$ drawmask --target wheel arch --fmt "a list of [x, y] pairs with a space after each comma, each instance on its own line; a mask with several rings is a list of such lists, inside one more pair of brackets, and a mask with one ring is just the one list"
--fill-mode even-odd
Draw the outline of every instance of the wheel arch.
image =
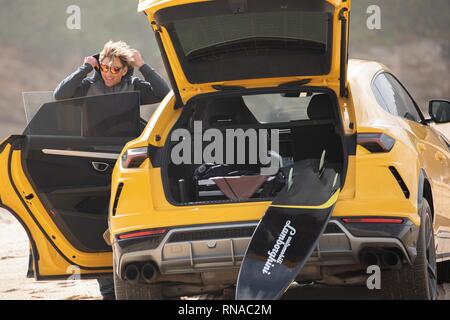
[[431, 184], [429, 179], [424, 169], [420, 170], [419, 180], [418, 201], [418, 208], [421, 208], [423, 200], [424, 199], [426, 199], [430, 207], [432, 215], [433, 222], [435, 218], [434, 209], [433, 194]]

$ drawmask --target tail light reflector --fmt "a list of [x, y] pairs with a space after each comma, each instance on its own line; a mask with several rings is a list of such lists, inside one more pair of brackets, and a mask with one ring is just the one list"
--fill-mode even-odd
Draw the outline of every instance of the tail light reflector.
[[389, 136], [383, 133], [361, 133], [357, 135], [357, 143], [373, 153], [386, 153], [391, 151], [395, 144], [395, 140]]
[[124, 234], [118, 236], [119, 239], [124, 240], [122, 239], [127, 239], [143, 237], [148, 236], [161, 235], [166, 233], [167, 231], [167, 229], [156, 229], [154, 230], [150, 230], [133, 232]]
[[342, 219], [343, 222], [348, 224], [351, 223], [370, 223], [389, 224], [401, 224], [405, 221], [404, 220], [400, 218], [346, 218]]
[[144, 148], [128, 149], [122, 156], [121, 161], [122, 167], [126, 169], [137, 168], [148, 158], [148, 147], [142, 147]]

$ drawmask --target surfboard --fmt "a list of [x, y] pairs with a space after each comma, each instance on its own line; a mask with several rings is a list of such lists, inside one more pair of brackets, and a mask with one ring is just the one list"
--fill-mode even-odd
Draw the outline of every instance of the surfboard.
[[276, 197], [257, 227], [253, 235], [240, 268], [236, 291], [236, 300], [275, 300], [280, 298], [299, 274], [316, 247], [320, 237], [325, 230], [340, 193], [340, 180], [336, 165], [324, 163], [323, 156], [321, 160], [314, 159], [304, 160], [296, 163], [290, 168], [288, 181], [285, 186]]

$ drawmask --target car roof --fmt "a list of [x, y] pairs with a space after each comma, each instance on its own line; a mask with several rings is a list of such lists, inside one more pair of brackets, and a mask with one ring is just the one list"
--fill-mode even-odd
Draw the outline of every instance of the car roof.
[[364, 75], [365, 77], [369, 76], [372, 78], [379, 72], [384, 70], [390, 72], [389, 68], [379, 62], [359, 59], [350, 59], [349, 62], [348, 74], [348, 78], [351, 79], [356, 77], [358, 78]]

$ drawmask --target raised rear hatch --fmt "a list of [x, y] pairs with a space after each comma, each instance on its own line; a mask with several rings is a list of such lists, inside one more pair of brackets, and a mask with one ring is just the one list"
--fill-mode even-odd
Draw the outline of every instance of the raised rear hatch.
[[192, 91], [203, 93], [237, 86], [248, 87], [276, 86], [285, 83], [306, 81], [340, 86], [341, 95], [345, 95], [347, 61], [349, 0], [217, 0], [209, 1], [200, 0], [150, 1], [140, 1], [139, 10], [146, 12], [161, 46], [175, 91], [184, 99], [192, 95]]

